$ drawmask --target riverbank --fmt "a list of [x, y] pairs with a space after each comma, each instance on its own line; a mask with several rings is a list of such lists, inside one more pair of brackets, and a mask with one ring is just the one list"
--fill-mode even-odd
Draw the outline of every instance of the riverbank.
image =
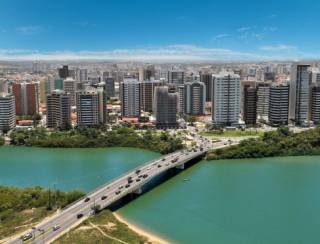
[[254, 158], [277, 157], [289, 156], [320, 155], [320, 127], [313, 129], [311, 129], [298, 133], [291, 132], [287, 127], [281, 127], [276, 131], [266, 132], [262, 137], [244, 140], [237, 145], [235, 145], [222, 149], [212, 150], [207, 153], [207, 160], [232, 159]]
[[82, 223], [65, 234], [52, 243], [57, 244], [69, 244], [88, 243], [92, 243], [127, 244], [133, 244], [150, 243], [147, 237], [133, 230], [126, 224], [118, 220], [115, 216], [110, 210], [106, 209], [93, 216], [90, 217]]
[[113, 213], [113, 214], [117, 220], [125, 224], [133, 231], [139, 234], [140, 235], [147, 237], [150, 242], [154, 244], [169, 244], [171, 243], [167, 241], [162, 238], [159, 237], [146, 231], [139, 227], [131, 223], [127, 220], [122, 217], [119, 213]]
[[137, 132], [132, 128], [116, 126], [110, 130], [104, 127], [100, 128], [79, 127], [68, 131], [50, 131], [44, 128], [38, 128], [31, 130], [21, 129], [17, 129], [11, 132], [10, 136], [11, 144], [18, 146], [30, 146], [54, 148], [97, 148], [120, 147], [132, 147], [150, 150], [156, 152], [163, 154], [167, 154], [183, 148], [182, 139], [165, 131], [160, 133], [150, 130]]

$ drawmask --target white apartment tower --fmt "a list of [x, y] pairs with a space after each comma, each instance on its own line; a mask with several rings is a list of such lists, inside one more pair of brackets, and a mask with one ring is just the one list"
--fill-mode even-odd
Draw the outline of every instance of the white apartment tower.
[[225, 126], [230, 126], [239, 124], [239, 118], [241, 106], [241, 86], [240, 75], [225, 73], [221, 73], [213, 76], [213, 85], [212, 114], [212, 118], [213, 124]]

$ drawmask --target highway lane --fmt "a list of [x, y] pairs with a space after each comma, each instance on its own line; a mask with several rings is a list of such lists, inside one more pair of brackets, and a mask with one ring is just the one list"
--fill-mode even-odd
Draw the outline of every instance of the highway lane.
[[[205, 153], [208, 149], [213, 147], [208, 143], [202, 145], [203, 150], [198, 149], [194, 151], [183, 150], [172, 153], [147, 163], [127, 173], [113, 181], [87, 194], [84, 199], [82, 199], [69, 206], [65, 209], [48, 220], [45, 221], [36, 226], [36, 229], [28, 231], [34, 234], [34, 238], [25, 243], [47, 243], [58, 237], [71, 227], [84, 220], [93, 214], [92, 206], [98, 205], [104, 208], [120, 199], [124, 196], [137, 190], [143, 186], [146, 182], [170, 168], [176, 167], [188, 161]], [[214, 148], [226, 147], [223, 142], [213, 144]], [[22, 243], [22, 239], [15, 239], [8, 243]], [[54, 231], [53, 226], [59, 226], [60, 228]], [[76, 215], [83, 214], [83, 217], [79, 219]], [[133, 182], [128, 183], [129, 176]], [[103, 200], [101, 199], [104, 195], [108, 197]], [[200, 138], [198, 142], [203, 142]], [[90, 199], [86, 203], [86, 198]], [[173, 162], [174, 158], [178, 161]], [[148, 175], [144, 178], [142, 175]], [[140, 170], [139, 174], [136, 170]], [[137, 179], [141, 179], [138, 182]]]

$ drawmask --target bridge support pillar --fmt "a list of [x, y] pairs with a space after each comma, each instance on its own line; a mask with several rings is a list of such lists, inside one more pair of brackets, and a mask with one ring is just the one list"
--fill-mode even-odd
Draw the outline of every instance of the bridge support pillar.
[[185, 164], [182, 164], [175, 167], [178, 169], [184, 170], [185, 168]]
[[138, 195], [142, 194], [142, 188], [139, 188], [135, 191], [133, 192]]

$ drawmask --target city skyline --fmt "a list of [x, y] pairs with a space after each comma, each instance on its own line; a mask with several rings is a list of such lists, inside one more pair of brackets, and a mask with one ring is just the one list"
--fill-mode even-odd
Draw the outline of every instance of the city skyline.
[[319, 59], [320, 53], [317, 49], [317, 39], [319, 35], [316, 31], [318, 24], [316, 17], [320, 7], [320, 3], [313, 1], [281, 1], [271, 0], [264, 6], [255, 1], [250, 0], [244, 4], [237, 1], [179, 1], [171, 2], [167, 0], [159, 2], [153, 2], [142, 0], [137, 3], [127, 1], [111, 2], [95, 1], [95, 3], [83, 1], [46, 1], [46, 5], [40, 0], [34, 0], [26, 2], [16, 0], [2, 2], [2, 14], [0, 18], [0, 60], [77, 60], [82, 59], [111, 60], [154, 61], [241, 61]]

